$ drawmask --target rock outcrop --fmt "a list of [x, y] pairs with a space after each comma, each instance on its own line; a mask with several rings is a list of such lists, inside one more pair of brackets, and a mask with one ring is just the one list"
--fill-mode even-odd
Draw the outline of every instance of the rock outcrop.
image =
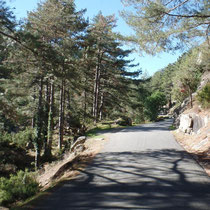
[[[187, 111], [185, 110], [190, 110], [190, 99], [188, 96], [182, 103], [181, 105], [175, 108], [172, 108], [170, 111], [174, 118], [174, 125], [182, 131], [186, 133], [187, 131], [187, 133], [191, 132], [190, 129], [194, 131], [192, 132], [198, 132], [199, 129], [208, 123], [209, 117], [210, 116], [202, 117], [204, 116], [199, 116], [199, 114], [196, 110], [195, 113], [193, 110], [187, 117], [185, 113]], [[207, 71], [202, 75], [200, 84], [198, 87], [196, 92], [192, 94], [193, 102], [194, 105], [196, 105], [195, 103], [198, 90], [199, 92], [209, 81], [210, 83], [210, 71]]]
[[210, 120], [210, 116], [209, 115], [205, 116], [202, 116], [198, 114], [194, 113], [191, 113], [187, 114], [181, 114], [180, 117], [180, 121], [179, 130], [185, 133], [192, 134], [198, 134], [201, 128], [205, 127], [206, 126]]

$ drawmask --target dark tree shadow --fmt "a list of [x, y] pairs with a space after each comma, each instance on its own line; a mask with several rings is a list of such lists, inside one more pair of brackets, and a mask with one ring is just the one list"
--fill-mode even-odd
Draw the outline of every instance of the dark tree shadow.
[[158, 210], [173, 209], [177, 210], [182, 209], [191, 209], [195, 210], [206, 209], [210, 209], [210, 182], [209, 178], [199, 166], [192, 166], [194, 161], [187, 153], [173, 149], [168, 150], [149, 150], [145, 152], [106, 152], [98, 154], [92, 163], [87, 167], [85, 171], [80, 171], [80, 175], [76, 179], [62, 183], [64, 184], [44, 200], [35, 202], [37, 207], [27, 209], [78, 209], [96, 209], [100, 210], [107, 209], [156, 209]]

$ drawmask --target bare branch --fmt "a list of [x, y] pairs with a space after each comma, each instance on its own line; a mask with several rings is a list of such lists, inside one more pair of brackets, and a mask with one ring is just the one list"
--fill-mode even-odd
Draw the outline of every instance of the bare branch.
[[171, 14], [167, 12], [161, 11], [163, 13], [169, 16], [177, 17], [186, 18], [200, 18], [205, 19], [210, 17], [210, 15], [185, 15], [175, 14]]
[[180, 7], [189, 1], [191, 0], [185, 0], [185, 1], [179, 4], [173, 8], [170, 9], [170, 11], [169, 9], [167, 13], [169, 13], [174, 10]]

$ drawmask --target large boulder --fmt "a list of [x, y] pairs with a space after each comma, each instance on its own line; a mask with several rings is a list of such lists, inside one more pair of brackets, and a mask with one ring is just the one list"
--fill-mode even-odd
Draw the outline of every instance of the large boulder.
[[82, 152], [85, 148], [84, 144], [86, 140], [86, 136], [83, 136], [79, 137], [71, 147], [71, 152], [77, 151], [78, 150], [82, 150]]
[[193, 118], [193, 132], [195, 133], [199, 132], [200, 129], [205, 126], [205, 123], [204, 118], [203, 118], [198, 115], [194, 115]]
[[190, 133], [190, 129], [192, 130], [193, 125], [193, 121], [192, 117], [188, 114], [182, 114], [180, 117], [180, 121], [179, 130], [180, 130], [185, 133]]
[[209, 121], [209, 116], [205, 116], [205, 117], [199, 115], [195, 113], [191, 113], [189, 114], [181, 114], [180, 117], [180, 121], [179, 130], [185, 133], [189, 133], [190, 135], [191, 131], [193, 133], [199, 133], [199, 130], [207, 125]]

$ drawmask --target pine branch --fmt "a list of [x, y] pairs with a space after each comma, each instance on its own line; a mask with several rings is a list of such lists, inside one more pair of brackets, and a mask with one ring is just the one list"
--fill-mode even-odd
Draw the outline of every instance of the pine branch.
[[27, 46], [21, 42], [21, 40], [16, 37], [9, 34], [5, 33], [2, 31], [0, 31], [0, 35], [1, 33], [2, 35], [7, 37], [15, 41], [25, 48], [26, 49], [37, 55], [37, 53], [32, 49]]

